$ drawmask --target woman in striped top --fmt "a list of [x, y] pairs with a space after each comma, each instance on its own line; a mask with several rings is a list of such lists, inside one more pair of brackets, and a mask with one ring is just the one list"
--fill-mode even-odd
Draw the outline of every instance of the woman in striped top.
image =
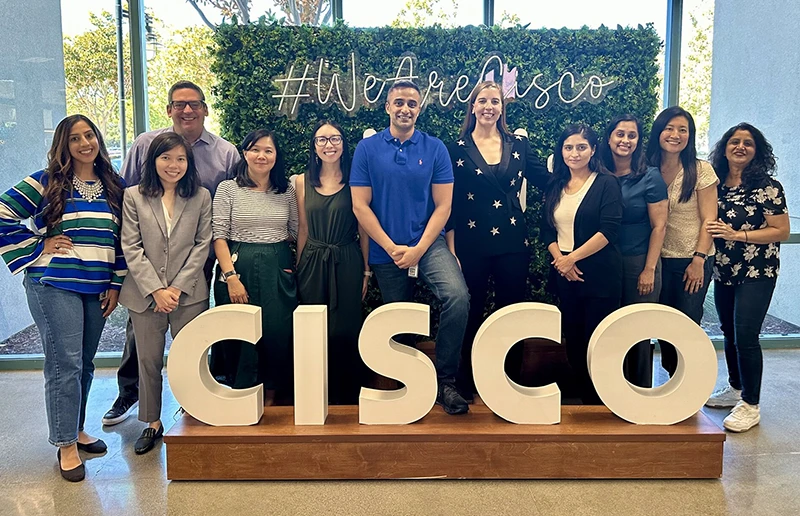
[[[13, 274], [25, 271], [24, 283], [30, 311], [40, 333], [44, 351], [45, 398], [50, 442], [57, 447], [61, 476], [70, 481], [84, 480], [85, 469], [78, 452], [101, 453], [107, 449], [105, 443], [83, 431], [88, 393], [93, 379], [93, 360], [106, 319], [116, 307], [120, 288], [126, 268], [119, 241], [121, 205], [124, 184], [113, 169], [101, 135], [94, 124], [84, 115], [74, 115], [61, 120], [55, 131], [46, 169], [34, 173], [0, 196], [0, 253]], [[31, 229], [22, 223], [27, 219], [32, 219]]]
[[215, 304], [244, 303], [260, 306], [262, 310], [262, 337], [255, 346], [240, 342], [216, 344], [212, 350], [212, 371], [215, 377], [235, 388], [244, 388], [263, 383], [265, 405], [273, 405], [276, 393], [289, 387], [291, 375], [292, 314], [297, 305], [297, 293], [292, 255], [287, 241], [297, 239], [298, 225], [297, 203], [294, 189], [286, 178], [284, 158], [273, 133], [264, 128], [247, 134], [241, 146], [244, 158], [234, 168], [234, 179], [220, 182], [215, 195], [212, 212], [213, 245], [219, 263], [215, 292]]

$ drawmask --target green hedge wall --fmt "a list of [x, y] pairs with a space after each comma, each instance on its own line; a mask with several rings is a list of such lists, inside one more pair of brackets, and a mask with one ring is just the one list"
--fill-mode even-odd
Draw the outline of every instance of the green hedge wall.
[[[215, 60], [213, 66], [218, 82], [216, 89], [223, 136], [238, 144], [249, 131], [264, 126], [274, 131], [287, 155], [288, 174], [302, 173], [308, 158], [307, 150], [312, 128], [319, 118], [336, 119], [343, 127], [351, 144], [351, 153], [366, 127], [380, 130], [388, 125], [388, 118], [383, 108], [385, 93], [374, 109], [363, 107], [350, 117], [337, 107], [302, 103], [296, 118], [292, 121], [278, 111], [278, 100], [271, 97], [279, 91], [273, 79], [284, 74], [291, 63], [313, 62], [324, 56], [343, 74], [348, 73], [350, 52], [357, 52], [359, 72], [384, 77], [394, 76], [401, 55], [410, 51], [416, 55], [418, 72], [435, 70], [446, 76], [469, 75], [473, 87], [488, 54], [499, 53], [510, 67], [518, 67], [520, 90], [527, 86], [535, 74], [543, 73], [548, 85], [568, 69], [580, 75], [596, 73], [615, 80], [616, 84], [602, 101], [594, 104], [585, 102], [572, 106], [552, 101], [545, 110], [533, 108], [534, 92], [508, 105], [507, 118], [510, 128], [526, 127], [535, 149], [543, 159], [552, 152], [552, 148], [563, 127], [570, 123], [581, 121], [588, 123], [600, 132], [610, 118], [623, 112], [640, 116], [648, 129], [657, 108], [659, 38], [653, 27], [568, 30], [483, 27], [398, 29], [394, 28], [354, 29], [340, 23], [333, 27], [287, 27], [263, 22], [249, 25], [222, 25], [216, 33]], [[419, 117], [417, 127], [448, 142], [456, 137], [465, 112], [463, 104], [455, 102], [452, 110], [430, 105]], [[529, 278], [530, 300], [547, 301], [546, 281], [549, 255], [538, 243], [534, 248]], [[540, 205], [534, 201], [538, 195], [532, 188], [528, 193], [528, 225], [532, 240], [537, 242]], [[378, 305], [377, 293], [371, 292], [368, 305]], [[427, 84], [427, 75], [417, 81], [423, 89]]]

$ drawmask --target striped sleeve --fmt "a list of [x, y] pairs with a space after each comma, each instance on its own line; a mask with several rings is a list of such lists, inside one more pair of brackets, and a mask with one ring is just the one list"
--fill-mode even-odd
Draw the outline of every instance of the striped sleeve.
[[0, 195], [0, 254], [12, 273], [17, 274], [39, 258], [44, 248], [44, 238], [25, 226], [22, 222], [35, 216], [43, 199], [44, 187], [40, 181], [42, 172], [38, 172], [26, 178], [6, 192]]
[[112, 277], [109, 288], [116, 290], [120, 290], [125, 276], [126, 276], [128, 271], [126, 261], [121, 246], [121, 240], [118, 233], [115, 239], [115, 260]]
[[233, 180], [227, 180], [221, 182], [218, 186], [214, 196], [212, 208], [212, 231], [214, 240], [221, 239], [226, 240], [230, 240], [231, 236], [232, 195], [232, 187], [234, 184]]
[[292, 240], [296, 241], [298, 234], [299, 219], [296, 193], [294, 187], [289, 183], [286, 193], [288, 197], [289, 213], [287, 226], [288, 232]]

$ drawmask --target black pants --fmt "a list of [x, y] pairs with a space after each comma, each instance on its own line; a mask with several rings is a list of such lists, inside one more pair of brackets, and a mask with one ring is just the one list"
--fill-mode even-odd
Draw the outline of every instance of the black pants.
[[616, 297], [589, 297], [585, 295], [585, 285], [580, 285], [576, 282], [571, 282], [562, 277], [558, 276], [557, 281], [562, 319], [562, 328], [566, 342], [567, 357], [574, 374], [581, 397], [584, 404], [602, 404], [592, 383], [588, 369], [587, 356], [588, 344], [592, 334], [602, 320], [620, 307], [620, 299]]
[[725, 285], [715, 281], [714, 298], [724, 337], [724, 348], [729, 377], [729, 385], [742, 391], [742, 398], [747, 404], [758, 405], [760, 401], [760, 393], [763, 368], [763, 357], [759, 339], [759, 334], [769, 306], [777, 279], [773, 278], [732, 285]]
[[[643, 295], [639, 294], [638, 287], [639, 277], [645, 268], [647, 255], [622, 256], [623, 272], [623, 284], [621, 306], [626, 306], [638, 303], [658, 303], [661, 290], [661, 262], [659, 258], [654, 275], [654, 290], [649, 294]], [[635, 344], [627, 354], [623, 364], [623, 373], [626, 379], [634, 385], [646, 388], [652, 388], [653, 346], [649, 339]]]
[[[139, 400], [139, 380], [138, 357], [132, 323], [129, 316], [126, 326], [126, 338], [120, 365], [117, 375], [119, 392], [119, 397]], [[210, 288], [215, 258], [211, 257], [206, 262], [203, 270], [206, 281]]]
[[[703, 284], [697, 293], [691, 294], [686, 291], [683, 276], [687, 267], [692, 262], [692, 258], [662, 258], [662, 288], [660, 296], [660, 303], [677, 309], [692, 319], [696, 324], [700, 325], [703, 315], [703, 306], [713, 270], [714, 256], [705, 260]], [[678, 363], [678, 354], [674, 346], [666, 342], [659, 340], [661, 351], [661, 357], [662, 367], [668, 372], [670, 377], [676, 372]]]
[[[489, 277], [494, 279], [494, 311], [509, 305], [524, 301], [527, 288], [527, 278], [530, 259], [529, 253], [514, 253], [491, 256], [478, 256], [463, 252], [463, 256], [459, 256], [464, 277], [470, 296], [469, 316], [462, 348], [458, 382], [461, 389], [474, 391], [471, 356], [474, 338], [484, 320], [484, 309], [489, 290]], [[522, 345], [516, 345], [508, 354], [506, 360], [506, 372], [513, 381], [519, 382], [524, 349]]]

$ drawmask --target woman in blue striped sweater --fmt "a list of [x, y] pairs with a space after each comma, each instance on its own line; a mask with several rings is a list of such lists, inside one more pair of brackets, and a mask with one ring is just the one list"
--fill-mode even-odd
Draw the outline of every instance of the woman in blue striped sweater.
[[[62, 477], [73, 482], [83, 480], [85, 469], [78, 452], [103, 453], [106, 449], [105, 442], [83, 432], [87, 399], [94, 372], [93, 361], [105, 321], [115, 308], [126, 267], [119, 240], [121, 206], [124, 184], [113, 169], [101, 135], [94, 124], [83, 115], [73, 115], [61, 121], [55, 130], [46, 168], [29, 176], [0, 196], [0, 254], [12, 273], [25, 272], [24, 282], [30, 311], [40, 333], [44, 350], [45, 399], [49, 430], [49, 441], [58, 448], [59, 465]], [[32, 220], [30, 228], [23, 223], [28, 219]]]

